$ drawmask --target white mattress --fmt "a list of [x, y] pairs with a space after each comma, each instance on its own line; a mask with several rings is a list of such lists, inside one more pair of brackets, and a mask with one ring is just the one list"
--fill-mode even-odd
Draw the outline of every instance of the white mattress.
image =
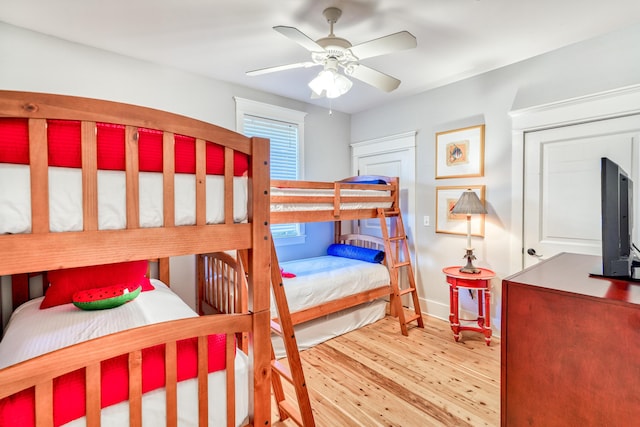
[[[327, 255], [318, 257], [289, 261], [280, 263], [280, 267], [286, 272], [294, 273], [296, 278], [284, 278], [284, 285], [290, 312], [295, 312], [326, 302], [367, 290], [373, 289], [389, 284], [390, 279], [388, 270], [386, 266], [348, 258]], [[275, 305], [272, 298], [272, 314], [276, 316]]]
[[[6, 164], [0, 162], [0, 234], [31, 232], [30, 178], [28, 165]], [[50, 223], [50, 231], [81, 231], [83, 226], [82, 207], [82, 174], [81, 169], [53, 167], [49, 167]], [[99, 170], [98, 175], [98, 223], [101, 230], [126, 228], [125, 172], [119, 171], [107, 171]], [[163, 177], [161, 173], [141, 172], [139, 175], [140, 227], [160, 227], [163, 223]], [[195, 174], [175, 174], [175, 225], [191, 225], [195, 223]], [[206, 220], [208, 224], [224, 222], [224, 176], [207, 175], [206, 184]], [[234, 222], [241, 222], [247, 220], [248, 182], [247, 177], [234, 177]]]
[[[271, 212], [311, 211], [330, 210], [334, 209], [333, 203], [271, 203]], [[322, 196], [333, 197], [335, 193], [333, 189], [311, 189], [289, 188], [272, 187], [270, 191], [272, 196]], [[340, 189], [340, 196], [358, 197], [389, 196], [390, 192], [385, 190]], [[348, 210], [382, 208], [387, 208], [391, 207], [391, 203], [377, 202], [358, 202], [340, 203], [340, 210]]]
[[[326, 255], [318, 257], [283, 262], [279, 264], [284, 271], [296, 274], [296, 278], [284, 278], [283, 282], [290, 311], [295, 312], [326, 302], [367, 290], [389, 284], [390, 279], [387, 267], [381, 264], [377, 264], [346, 258]], [[386, 300], [379, 299], [321, 317], [294, 327], [299, 350], [304, 350], [330, 339], [372, 323], [384, 317], [386, 313]], [[279, 336], [272, 335], [273, 348], [277, 358], [286, 357], [283, 342]], [[271, 316], [278, 315], [272, 298]]]
[[[8, 366], [69, 345], [130, 328], [182, 318], [197, 317], [196, 313], [190, 308], [174, 293], [160, 281], [152, 280], [155, 290], [141, 293], [135, 300], [111, 310], [81, 311], [71, 304], [66, 304], [43, 310], [39, 308], [42, 297], [27, 302], [14, 311], [8, 324], [5, 335], [0, 344], [0, 368]], [[243, 352], [236, 351], [236, 417], [239, 425], [248, 416], [248, 391], [249, 381], [247, 357]], [[225, 371], [220, 371], [209, 374], [209, 385], [222, 388], [210, 389], [210, 425], [225, 425], [226, 413]], [[197, 426], [197, 409], [193, 409], [194, 401], [197, 406], [197, 380], [193, 379], [179, 383], [179, 405], [180, 426]], [[159, 389], [143, 395], [143, 407], [161, 410], [160, 414], [145, 415], [145, 425], [152, 426], [159, 425], [156, 417], [164, 417], [164, 389]], [[103, 426], [115, 426], [126, 425], [122, 420], [128, 420], [128, 403], [121, 403], [102, 410]], [[72, 426], [81, 426], [85, 424], [83, 418], [68, 424]], [[224, 391], [216, 394], [215, 389]]]

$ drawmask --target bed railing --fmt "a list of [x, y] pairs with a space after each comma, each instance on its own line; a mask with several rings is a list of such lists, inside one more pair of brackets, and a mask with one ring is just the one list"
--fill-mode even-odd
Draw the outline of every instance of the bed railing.
[[[0, 266], [0, 275], [109, 263], [120, 261], [172, 256], [251, 247], [250, 224], [233, 224], [233, 202], [234, 152], [253, 156], [256, 145], [265, 144], [268, 148], [268, 142], [257, 138], [251, 139], [236, 133], [207, 123], [166, 112], [106, 101], [46, 94], [0, 91], [0, 117], [24, 118], [28, 120], [29, 149], [29, 163], [31, 179], [31, 203], [32, 221], [30, 234], [17, 236], [0, 235], [0, 254], [3, 260]], [[80, 121], [82, 159], [83, 231], [54, 233], [49, 230], [48, 141], [47, 120], [67, 120]], [[126, 230], [98, 230], [96, 127], [98, 123], [113, 123], [125, 126]], [[163, 147], [162, 151], [163, 201], [164, 222], [162, 227], [139, 228], [139, 162], [138, 141], [140, 128], [162, 131]], [[187, 135], [195, 140], [196, 220], [194, 225], [177, 228], [174, 217], [175, 135]], [[214, 228], [206, 226], [205, 157], [208, 144], [216, 144], [224, 148], [224, 223]], [[255, 168], [248, 173], [254, 178]], [[38, 252], [38, 257], [28, 256]]]
[[[241, 261], [227, 253], [218, 252], [199, 255], [197, 261], [197, 276], [198, 286], [197, 299], [198, 311], [199, 315], [222, 314], [248, 313], [248, 293], [246, 276]], [[238, 347], [246, 352], [248, 348], [248, 333], [237, 334]]]
[[[207, 425], [208, 413], [208, 391], [207, 387], [208, 363], [207, 336], [211, 334], [226, 334], [225, 363], [227, 397], [227, 425], [236, 425], [235, 414], [235, 333], [249, 333], [252, 329], [251, 315], [240, 315], [210, 316], [186, 319], [152, 325], [121, 332], [61, 349], [35, 359], [14, 365], [0, 371], [0, 399], [6, 398], [24, 390], [35, 387], [35, 408], [36, 426], [53, 426], [53, 382], [64, 375], [79, 370], [84, 370], [86, 377], [86, 406], [87, 426], [99, 425], [101, 405], [101, 362], [123, 355], [128, 355], [130, 425], [142, 425], [142, 350], [159, 345], [165, 345], [167, 426], [177, 426], [177, 359], [176, 342], [198, 336], [197, 348], [198, 358], [197, 378], [200, 385], [199, 413], [200, 425]], [[132, 349], [131, 342], [136, 342], [136, 347]]]
[[[369, 180], [365, 180], [360, 177], [348, 178], [342, 181], [328, 182], [279, 180], [271, 180], [272, 193], [271, 198], [271, 223], [292, 223], [337, 221], [373, 218], [377, 216], [377, 207], [384, 207], [391, 210], [398, 206], [399, 190], [398, 179], [394, 177], [371, 176]], [[359, 192], [354, 190], [364, 190]]]

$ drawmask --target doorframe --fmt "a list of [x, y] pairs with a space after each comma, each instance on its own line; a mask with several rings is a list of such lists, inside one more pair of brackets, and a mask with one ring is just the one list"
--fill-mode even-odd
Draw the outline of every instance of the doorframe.
[[510, 270], [512, 274], [523, 269], [524, 263], [523, 243], [524, 223], [524, 145], [526, 134], [531, 132], [596, 121], [617, 118], [640, 113], [640, 84], [639, 84], [560, 101], [509, 111], [512, 122], [512, 190], [510, 254]]

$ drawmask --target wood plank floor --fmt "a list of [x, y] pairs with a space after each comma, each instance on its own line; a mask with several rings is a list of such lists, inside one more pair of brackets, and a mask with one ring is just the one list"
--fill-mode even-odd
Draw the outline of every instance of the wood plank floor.
[[[373, 324], [328, 341], [301, 353], [302, 361], [316, 423], [318, 427], [357, 426], [400, 426], [404, 427], [451, 426], [498, 426], [500, 419], [500, 342], [494, 338], [488, 347], [480, 333], [463, 332], [460, 342], [455, 343], [448, 322], [426, 316], [424, 329], [411, 326], [408, 337], [402, 336], [396, 318], [387, 317]], [[273, 427], [287, 427], [296, 425], [292, 420], [280, 421], [276, 408], [273, 404]], [[293, 394], [293, 389], [283, 381], [287, 395]]]

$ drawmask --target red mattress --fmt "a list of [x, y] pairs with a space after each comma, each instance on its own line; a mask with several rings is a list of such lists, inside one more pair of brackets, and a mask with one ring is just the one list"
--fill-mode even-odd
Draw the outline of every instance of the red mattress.
[[[81, 168], [81, 121], [57, 120], [48, 120], [47, 125], [49, 166]], [[29, 164], [28, 119], [14, 118], [0, 118], [0, 163]], [[97, 123], [97, 154], [98, 170], [125, 170], [125, 125]], [[139, 170], [143, 172], [161, 172], [163, 161], [163, 132], [154, 129], [138, 128]], [[175, 134], [175, 173], [195, 174], [195, 138]], [[224, 147], [209, 142], [206, 146], [206, 173], [210, 175], [224, 175]], [[248, 159], [245, 154], [236, 152], [234, 156], [234, 176], [242, 176], [248, 170]]]

